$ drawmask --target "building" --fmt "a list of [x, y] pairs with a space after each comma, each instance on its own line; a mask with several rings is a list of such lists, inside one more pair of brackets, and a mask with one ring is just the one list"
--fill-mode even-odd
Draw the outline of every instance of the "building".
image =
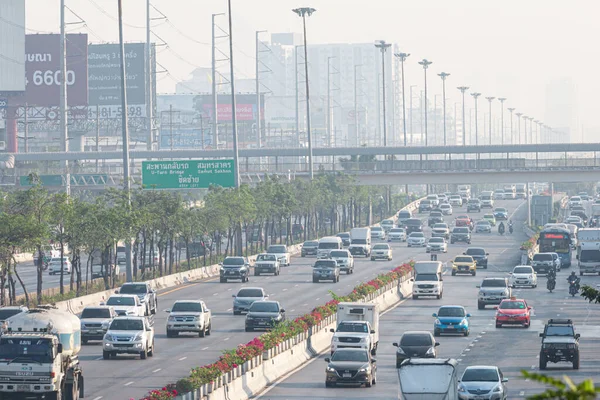
[[575, 132], [577, 132], [576, 93], [576, 86], [570, 78], [560, 78], [549, 82], [546, 86], [545, 101], [546, 99], [544, 122], [561, 135], [553, 135], [545, 140], [552, 142], [563, 142], [579, 141]]

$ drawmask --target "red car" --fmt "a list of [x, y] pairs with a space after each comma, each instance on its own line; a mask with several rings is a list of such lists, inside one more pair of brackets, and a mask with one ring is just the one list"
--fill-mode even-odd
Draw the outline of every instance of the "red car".
[[521, 325], [525, 328], [529, 328], [531, 323], [530, 319], [530, 315], [532, 307], [528, 306], [524, 299], [511, 298], [502, 300], [499, 306], [495, 307], [497, 310], [495, 319], [496, 321], [496, 328], [501, 328], [503, 324], [516, 324]]
[[466, 216], [458, 216], [455, 221], [455, 226], [460, 227], [470, 227], [470, 226], [472, 223], [470, 217]]

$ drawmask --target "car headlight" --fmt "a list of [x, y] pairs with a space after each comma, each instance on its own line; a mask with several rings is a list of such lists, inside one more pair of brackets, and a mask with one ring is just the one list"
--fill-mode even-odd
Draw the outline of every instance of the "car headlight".
[[335, 372], [337, 371], [333, 368], [329, 366], [327, 366], [326, 369], [327, 372]]
[[168, 321], [174, 321], [177, 319], [173, 316], [169, 316], [168, 319]]
[[141, 333], [139, 333], [135, 336], [134, 341], [141, 341], [143, 337], [143, 334]]
[[225, 270], [225, 268], [221, 267], [220, 270], [220, 272], [224, 272]]
[[200, 320], [200, 316], [199, 315], [195, 315], [197, 316], [194, 316], [194, 321], [199, 321]]
[[105, 334], [104, 339], [104, 340], [109, 341], [113, 341], [113, 336], [110, 334]]
[[464, 319], [460, 322], [460, 325], [467, 325], [468, 322], [466, 318]]
[[101, 326], [104, 330], [108, 329], [108, 327], [110, 323], [108, 322], [103, 322]]
[[360, 341], [360, 343], [365, 343], [367, 340], [367, 338], [361, 338]]
[[502, 389], [501, 385], [496, 386], [493, 390], [493, 392], [497, 393], [502, 391]]
[[363, 372], [370, 373], [371, 369], [371, 368], [369, 365], [368, 367], [362, 368], [358, 371], [361, 372]]
[[567, 347], [569, 349], [575, 349], [576, 347], [576, 345], [574, 344], [568, 344]]
[[503, 292], [504, 295], [508, 295], [509, 293], [509, 292], [506, 288]]
[[441, 321], [438, 319], [437, 318], [434, 322], [435, 325], [441, 325]]
[[529, 279], [533, 279], [533, 275], [529, 275], [528, 278]]
[[434, 349], [435, 351], [434, 347], [431, 347], [431, 349], [430, 347], [426, 353], [426, 355], [433, 355], [434, 353]]
[[400, 354], [405, 355], [405, 353], [401, 347], [398, 347], [397, 349], [397, 353]]
[[250, 316], [248, 316], [247, 315], [246, 320], [254, 320], [254, 317]]
[[463, 385], [459, 385], [458, 388], [458, 392], [464, 393], [465, 391], [466, 393], [466, 390], [464, 386]]
[[85, 325], [82, 321], [80, 324], [80, 328], [83, 329], [85, 329]]

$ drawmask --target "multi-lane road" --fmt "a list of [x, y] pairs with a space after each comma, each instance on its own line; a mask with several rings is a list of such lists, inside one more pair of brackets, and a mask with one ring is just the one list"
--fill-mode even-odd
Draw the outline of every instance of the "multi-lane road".
[[[294, 318], [331, 299], [329, 289], [341, 294], [349, 292], [356, 284], [369, 280], [380, 272], [389, 270], [405, 261], [413, 260], [428, 260], [429, 256], [423, 248], [407, 248], [405, 243], [394, 243], [394, 261], [371, 261], [360, 258], [355, 259], [355, 271], [353, 275], [342, 275], [339, 283], [312, 283], [311, 270], [314, 258], [293, 257], [291, 266], [283, 269], [280, 276], [251, 276], [249, 283], [219, 283], [218, 278], [188, 284], [159, 292], [159, 312], [155, 317], [156, 340], [156, 355], [143, 361], [138, 358], [123, 356], [116, 359], [102, 360], [102, 349], [99, 342], [84, 346], [81, 355], [86, 381], [86, 397], [92, 400], [126, 398], [139, 398], [151, 389], [157, 388], [188, 375], [191, 368], [215, 361], [226, 350], [251, 340], [257, 333], [244, 333], [244, 316], [232, 316], [232, 296], [242, 287], [255, 286], [264, 287], [272, 299], [280, 301], [287, 311], [287, 318]], [[161, 311], [170, 307], [176, 299], [204, 299], [214, 315], [212, 335], [205, 338], [192, 337], [166, 338], [165, 326], [167, 314]], [[521, 234], [501, 237], [497, 234], [474, 234], [473, 246], [482, 245], [489, 249], [492, 259], [491, 271], [495, 271], [498, 263], [510, 256], [516, 260], [518, 243], [526, 238]], [[403, 330], [397, 323], [388, 324], [388, 319], [398, 312], [402, 312], [409, 303], [419, 311], [412, 310], [410, 319], [432, 314], [429, 307], [436, 303], [426, 300], [414, 303], [410, 300], [384, 317], [382, 333], [382, 349], [389, 347], [392, 354], [390, 342]], [[520, 206], [519, 213], [524, 213], [523, 201], [504, 201], [497, 205], [507, 207], [511, 212]], [[439, 257], [447, 259], [463, 252], [467, 245], [450, 245], [448, 254]], [[447, 297], [461, 290], [454, 290], [453, 276], [444, 292], [444, 304], [449, 301]], [[477, 280], [457, 276], [457, 283], [474, 287]], [[385, 351], [381, 351], [382, 372], [386, 364]], [[323, 376], [319, 375], [317, 380], [311, 383], [322, 387]], [[454, 216], [446, 217], [448, 222], [464, 210], [455, 210]], [[383, 371], [379, 379], [384, 383], [389, 380]], [[432, 318], [428, 317], [423, 322], [433, 323]], [[475, 297], [471, 296], [470, 303], [475, 304]], [[481, 218], [483, 213], [474, 215]]]
[[[480, 245], [490, 252], [488, 270], [480, 270], [476, 277], [446, 275], [444, 282], [444, 297], [440, 300], [433, 299], [405, 300], [402, 304], [383, 315], [380, 321], [380, 344], [376, 358], [378, 367], [377, 384], [371, 388], [347, 387], [325, 388], [325, 354], [319, 357], [265, 390], [258, 398], [265, 400], [285, 400], [305, 398], [309, 391], [311, 399], [397, 399], [399, 388], [398, 371], [395, 366], [395, 348], [392, 343], [397, 342], [403, 332], [410, 330], [433, 330], [433, 314], [442, 305], [458, 304], [465, 306], [471, 315], [471, 336], [443, 336], [436, 338], [440, 343], [438, 357], [458, 359], [460, 375], [468, 365], [498, 365], [509, 380], [509, 399], [521, 399], [544, 390], [542, 385], [522, 378], [521, 369], [538, 372], [539, 354], [541, 340], [538, 335], [547, 319], [554, 317], [573, 319], [577, 332], [581, 333], [580, 347], [581, 355], [580, 369], [576, 371], [568, 363], [548, 364], [548, 369], [543, 372], [560, 379], [564, 373], [578, 381], [591, 377], [597, 378], [600, 367], [600, 322], [599, 305], [589, 303], [580, 297], [569, 297], [566, 278], [575, 265], [558, 273], [556, 290], [550, 294], [545, 288], [545, 277], [539, 277], [539, 286], [534, 289], [513, 289], [513, 295], [524, 299], [533, 307], [534, 315], [529, 330], [519, 327], [495, 328], [493, 307], [489, 306], [484, 310], [477, 310], [477, 287], [484, 277], [505, 277], [519, 261], [519, 245], [526, 237], [517, 229], [514, 235], [474, 235], [473, 245]], [[600, 280], [598, 276], [583, 276], [582, 284], [596, 285]], [[523, 206], [512, 221], [523, 220], [526, 210]], [[452, 258], [449, 253], [444, 260]]]

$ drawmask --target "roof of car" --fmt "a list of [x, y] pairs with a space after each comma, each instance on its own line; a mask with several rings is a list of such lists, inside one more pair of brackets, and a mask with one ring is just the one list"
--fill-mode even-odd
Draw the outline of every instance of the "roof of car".
[[439, 307], [441, 308], [439, 309], [444, 308], [459, 308], [464, 309], [464, 306], [458, 305], [444, 305]]

